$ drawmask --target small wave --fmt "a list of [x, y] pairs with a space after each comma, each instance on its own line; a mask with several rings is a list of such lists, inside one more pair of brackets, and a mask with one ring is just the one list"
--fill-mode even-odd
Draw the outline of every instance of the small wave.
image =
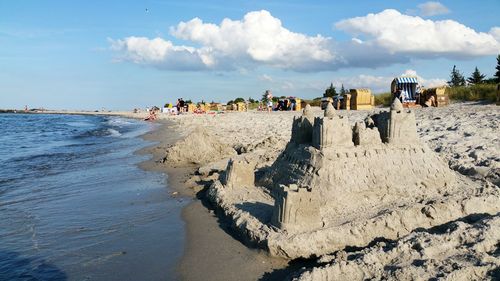
[[[57, 159], [61, 161], [70, 161], [76, 159], [79, 155], [73, 152], [55, 152], [53, 153], [46, 153], [34, 155], [24, 156], [17, 157], [10, 159], [10, 162], [15, 163], [24, 163], [27, 165], [47, 165], [53, 163], [54, 160]], [[43, 167], [40, 168], [43, 169]]]
[[117, 129], [106, 127], [101, 127], [101, 128], [90, 130], [83, 133], [75, 136], [75, 138], [80, 139], [84, 138], [97, 137], [104, 137], [109, 136], [116, 137], [121, 135], [121, 134]]
[[123, 135], [117, 130], [110, 128], [108, 130], [110, 136], [117, 137], [119, 137]]
[[134, 123], [125, 119], [119, 118], [111, 118], [106, 121], [106, 123], [112, 126], [116, 126], [121, 127], [131, 125], [135, 124]]

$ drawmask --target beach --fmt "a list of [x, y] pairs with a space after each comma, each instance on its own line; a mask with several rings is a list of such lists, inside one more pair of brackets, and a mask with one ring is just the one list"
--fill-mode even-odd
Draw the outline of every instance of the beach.
[[0, 280], [100, 281], [129, 280], [249, 281], [422, 280], [500, 280], [500, 46], [499, 1], [381, 1], [167, 1], [0, 1], [0, 182]]
[[[287, 159], [302, 156], [282, 156], [298, 150], [290, 143], [297, 135], [293, 129], [297, 120], [305, 120], [303, 112], [227, 112], [216, 114], [189, 114], [175, 115], [159, 114], [152, 130], [140, 137], [154, 145], [140, 149], [137, 154], [153, 157], [137, 165], [144, 170], [167, 174], [168, 197], [188, 204], [182, 207], [181, 216], [184, 222], [185, 244], [174, 270], [175, 274], [165, 279], [200, 280], [330, 280], [330, 276], [342, 276], [349, 279], [377, 278], [398, 279], [424, 274], [430, 278], [444, 274], [454, 276], [462, 272], [465, 278], [494, 276], [500, 261], [494, 253], [500, 239], [498, 230], [500, 158], [498, 153], [500, 142], [496, 133], [499, 126], [497, 105], [476, 103], [454, 103], [447, 107], [413, 109], [415, 136], [421, 143], [430, 163], [437, 162], [437, 175], [427, 179], [423, 186], [427, 191], [419, 191], [416, 196], [427, 202], [405, 201], [398, 191], [376, 191], [374, 195], [399, 201], [397, 205], [389, 203], [377, 211], [385, 225], [380, 230], [375, 222], [364, 221], [374, 214], [363, 208], [366, 218], [353, 208], [354, 216], [341, 215], [342, 226], [335, 226], [335, 208], [330, 210], [325, 222], [333, 226], [312, 232], [304, 230], [295, 234], [294, 230], [282, 233], [271, 225], [269, 214], [274, 200], [265, 190], [253, 186], [241, 187], [227, 187], [227, 175], [233, 162], [254, 163], [256, 185], [264, 185], [269, 173], [281, 173], [278, 179], [292, 177], [286, 169]], [[387, 108], [376, 108], [370, 111], [335, 111], [333, 116], [355, 127], [367, 121], [368, 117], [392, 110]], [[144, 120], [146, 113], [114, 112], [51, 112], [58, 114], [111, 115]], [[343, 229], [351, 231], [351, 235], [326, 245], [327, 237]], [[459, 251], [436, 249], [443, 239], [463, 248]], [[312, 107], [307, 114], [320, 119], [327, 114], [319, 108]], [[429, 252], [409, 253], [404, 249], [417, 245]], [[381, 232], [386, 238], [371, 239], [371, 233]], [[356, 199], [354, 192], [347, 200], [364, 202], [370, 198]], [[257, 209], [237, 207], [260, 202]], [[388, 212], [402, 216], [396, 220], [384, 216]], [[358, 228], [355, 223], [360, 220], [367, 228]], [[481, 261], [475, 266], [468, 256]], [[385, 156], [391, 158], [398, 150], [394, 150]], [[454, 269], [446, 266], [457, 263], [461, 264]], [[433, 259], [432, 265], [419, 261]], [[410, 163], [419, 163], [415, 155]], [[443, 185], [433, 191], [428, 187]], [[372, 260], [363, 260], [364, 256], [372, 256]], [[425, 164], [411, 168], [416, 171]], [[435, 228], [448, 230], [435, 232]], [[392, 182], [386, 177], [386, 185]], [[412, 225], [420, 231], [412, 231]], [[400, 227], [396, 221], [404, 222]], [[358, 169], [358, 175], [365, 173]], [[359, 233], [353, 235], [353, 228]], [[301, 240], [304, 234], [308, 240]], [[402, 209], [396, 205], [406, 206]], [[458, 262], [463, 259], [471, 261]]]
[[[362, 276], [374, 278], [394, 278], [394, 272], [386, 268], [408, 264], [398, 276], [407, 278], [420, 269], [404, 250], [425, 239], [434, 261], [424, 272], [430, 277], [466, 271], [465, 276], [490, 276], [494, 267], [500, 264], [498, 257], [487, 255], [494, 252], [495, 242], [500, 240], [498, 230], [498, 191], [500, 171], [499, 140], [496, 133], [500, 125], [498, 106], [476, 103], [454, 103], [447, 107], [411, 109], [415, 117], [415, 133], [428, 150], [459, 183], [459, 193], [468, 195], [450, 196], [455, 190], [449, 187], [442, 187], [437, 194], [444, 193], [440, 206], [430, 204], [434, 211], [425, 215], [433, 218], [429, 230], [438, 227], [450, 230], [443, 233], [430, 230], [415, 232], [408, 230], [396, 236], [384, 231], [388, 241], [375, 243], [361, 230], [359, 238], [350, 238], [351, 247], [329, 246], [315, 249], [314, 243], [324, 244], [326, 238], [319, 236], [296, 244], [285, 239], [273, 243], [285, 243], [280, 251], [273, 250], [268, 231], [278, 234], [276, 227], [268, 230], [269, 218], [265, 219], [265, 224], [256, 229], [252, 220], [253, 214], [261, 220], [268, 215], [269, 196], [252, 187], [219, 187], [229, 172], [228, 163], [244, 159], [253, 163], [257, 182], [261, 183], [268, 173], [274, 171], [286, 173], [286, 167], [279, 163], [287, 160], [281, 156], [293, 147], [290, 142], [294, 137], [293, 126], [305, 114], [300, 111], [278, 112], [227, 112], [216, 114], [188, 114], [176, 115], [158, 114], [158, 118], [141, 138], [151, 144], [134, 153], [149, 159], [137, 164], [143, 170], [166, 176], [167, 194], [165, 200], [179, 203], [177, 208], [184, 223], [183, 229], [175, 232], [186, 236], [175, 238], [183, 242], [183, 250], [175, 250], [176, 259], [175, 269], [163, 278], [159, 270], [156, 274], [157, 278], [169, 280], [280, 280], [330, 280], [328, 276], [343, 276], [350, 279], [360, 279], [359, 272], [364, 272]], [[335, 111], [335, 118], [345, 118], [351, 125], [366, 122], [367, 117], [386, 112], [388, 108], [376, 108], [370, 111]], [[86, 112], [52, 111], [55, 117], [61, 114], [143, 119], [148, 115], [144, 113], [118, 112]], [[462, 250], [458, 252], [433, 250], [444, 239], [463, 247], [461, 237], [466, 237], [469, 244], [483, 243], [484, 250]], [[480, 266], [464, 263], [455, 270], [445, 269], [444, 265], [455, 262], [468, 256], [483, 260]], [[231, 195], [241, 202], [268, 202], [256, 209], [234, 209]], [[313, 107], [306, 113], [320, 119], [327, 114], [319, 108]], [[454, 201], [462, 205], [462, 212], [453, 211]], [[156, 230], [167, 229], [172, 225], [158, 225]], [[432, 178], [425, 185], [438, 183], [438, 178]], [[373, 256], [375, 260], [365, 261], [360, 257]], [[403, 216], [410, 218], [419, 214], [411, 212]], [[408, 208], [418, 207], [420, 203], [409, 203]], [[392, 255], [393, 262], [387, 261], [385, 255]], [[286, 243], [291, 243], [292, 250], [286, 250]], [[391, 229], [399, 227], [394, 222], [386, 221], [392, 224]], [[124, 259], [117, 255], [105, 259]], [[376, 194], [383, 195], [388, 191], [377, 191]], [[435, 212], [444, 212], [441, 219]], [[347, 216], [343, 221], [356, 220]], [[101, 278], [97, 271], [93, 278]], [[378, 269], [373, 273], [367, 268]], [[346, 263], [347, 259], [356, 263]]]
[[[313, 268], [319, 264], [326, 264], [313, 259], [297, 260], [273, 257], [234, 228], [234, 221], [218, 206], [206, 198], [206, 189], [225, 171], [228, 159], [242, 154], [257, 160], [256, 169], [270, 167], [283, 150], [290, 138], [293, 119], [301, 115], [301, 112], [252, 112], [231, 112], [214, 115], [193, 115], [167, 116], [159, 115], [160, 123], [165, 122], [162, 126], [144, 137], [159, 143], [145, 150], [154, 156], [144, 168], [166, 171], [169, 176], [169, 184], [180, 195], [193, 198], [192, 202], [183, 210], [182, 216], [186, 223], [186, 248], [178, 268], [181, 278], [186, 280], [280, 280], [298, 273], [302, 267]], [[415, 109], [416, 125], [419, 138], [425, 142], [452, 171], [475, 182], [498, 188], [500, 158], [497, 153], [500, 146], [498, 136], [494, 133], [499, 129], [498, 108], [494, 105], [487, 105], [475, 103], [455, 103], [448, 107]], [[362, 121], [373, 112], [365, 111], [339, 111], [338, 114], [348, 116], [351, 123]], [[218, 142], [209, 145], [215, 147], [220, 143], [234, 151], [222, 149], [215, 151], [202, 150], [205, 143], [198, 143], [193, 139], [209, 138]], [[172, 152], [168, 157], [168, 151], [175, 151], [178, 143], [181, 151], [186, 151], [183, 158]], [[324, 112], [317, 108], [312, 108], [315, 116], [321, 116]], [[139, 117], [133, 114], [125, 114], [129, 117]], [[494, 234], [493, 240], [498, 239], [498, 233]], [[387, 109], [375, 109], [376, 113]]]

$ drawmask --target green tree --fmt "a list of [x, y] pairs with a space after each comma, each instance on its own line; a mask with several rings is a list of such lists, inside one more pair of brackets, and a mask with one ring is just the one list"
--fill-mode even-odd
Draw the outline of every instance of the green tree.
[[454, 65], [450, 75], [450, 81], [447, 82], [449, 86], [453, 86], [451, 87], [458, 86], [463, 86], [465, 85], [465, 81], [464, 77], [456, 67], [455, 65]]
[[468, 79], [467, 77], [467, 82], [470, 84], [481, 84], [486, 76], [487, 75], [481, 74], [481, 73], [476, 66], [474, 71]]
[[483, 84], [497, 84], [497, 78], [493, 77], [491, 78], [485, 79], [483, 80]]
[[233, 100], [229, 100], [227, 103], [227, 105], [230, 105], [234, 103], [234, 101]]
[[271, 92], [270, 90], [266, 90], [263, 94], [261, 100], [263, 102], [267, 102], [268, 100], [268, 94], [272, 93]]
[[245, 100], [243, 98], [239, 97], [235, 99], [234, 102], [235, 103], [241, 102], [245, 102]]
[[341, 87], [340, 94], [343, 95], [347, 93], [347, 91], [345, 89], [343, 83]]
[[334, 88], [333, 83], [331, 83], [330, 87], [326, 89], [323, 95], [323, 97], [332, 97], [332, 98], [337, 95], [337, 93], [335, 87]]
[[497, 60], [496, 71], [494, 75], [495, 79], [496, 79], [496, 83], [500, 83], [500, 54], [497, 56]]

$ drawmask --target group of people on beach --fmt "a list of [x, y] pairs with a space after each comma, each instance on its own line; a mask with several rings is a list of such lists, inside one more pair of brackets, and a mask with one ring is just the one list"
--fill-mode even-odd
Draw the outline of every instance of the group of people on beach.
[[184, 98], [179, 98], [177, 99], [176, 108], [178, 113], [188, 112], [188, 107], [187, 103], [182, 99]]
[[[162, 109], [155, 106], [146, 109], [148, 116], [144, 119], [150, 121], [155, 120], [159, 117], [156, 115], [160, 112], [172, 115], [177, 115], [189, 112], [201, 114], [202, 113], [210, 113], [204, 101], [203, 101], [196, 106], [190, 107], [189, 102], [185, 102], [183, 98], [178, 98], [176, 104], [170, 103], [166, 103]], [[267, 89], [263, 101], [259, 103], [258, 110], [270, 112], [275, 111], [292, 111], [297, 109], [297, 99], [293, 97], [289, 97], [287, 98], [283, 97], [277, 100], [273, 101], [273, 95], [271, 91]], [[248, 110], [249, 106], [249, 101], [245, 101], [244, 111]], [[219, 104], [221, 109], [216, 109], [216, 111], [222, 111], [226, 110], [223, 104]], [[139, 113], [141, 109], [134, 109], [134, 113]]]
[[[296, 110], [297, 103], [296, 99], [292, 97], [286, 98], [279, 98], [277, 102], [273, 102], [273, 96], [271, 91], [267, 90], [265, 93], [266, 101], [265, 100], [266, 109], [268, 112], [275, 111], [287, 111], [292, 110], [290, 111]], [[264, 109], [261, 104], [260, 106], [259, 104], [259, 110], [264, 111]]]
[[[393, 94], [394, 96], [394, 98], [398, 98], [401, 102], [404, 102], [412, 99], [410, 92], [405, 88], [397, 85], [396, 90]], [[422, 87], [419, 85], [417, 85], [415, 91], [415, 96], [412, 98], [415, 98], [417, 101], [418, 103], [418, 100], [422, 91]]]

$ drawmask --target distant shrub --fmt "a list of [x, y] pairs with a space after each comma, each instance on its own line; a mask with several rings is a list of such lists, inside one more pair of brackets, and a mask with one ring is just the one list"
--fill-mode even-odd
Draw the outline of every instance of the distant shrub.
[[375, 100], [375, 104], [376, 106], [380, 105], [385, 106], [390, 106], [392, 102], [393, 98], [393, 95], [389, 92], [384, 93], [374, 94]]
[[305, 101], [305, 103], [310, 105], [311, 106], [321, 106], [321, 98], [316, 98], [312, 100], [303, 100], [304, 103]]
[[259, 107], [259, 103], [257, 102], [252, 102], [254, 103], [249, 103], [248, 106], [248, 110], [253, 110], [258, 108]]
[[491, 102], [495, 102], [496, 98], [496, 84], [476, 84], [478, 85], [461, 86], [448, 88], [449, 98], [453, 100], [464, 101], [478, 101], [482, 100]]

